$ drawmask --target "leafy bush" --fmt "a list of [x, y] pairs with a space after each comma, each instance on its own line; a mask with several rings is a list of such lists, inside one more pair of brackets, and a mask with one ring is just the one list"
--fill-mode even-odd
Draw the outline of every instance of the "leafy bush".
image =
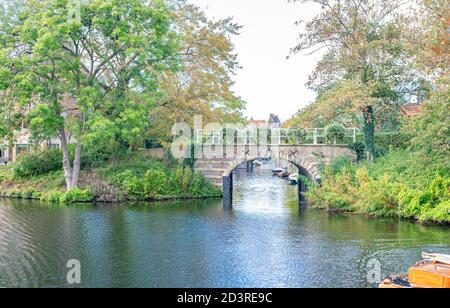
[[307, 189], [311, 188], [314, 185], [312, 180], [308, 177], [300, 174], [298, 177], [299, 180], [305, 185]]
[[365, 143], [361, 141], [356, 141], [356, 142], [349, 145], [352, 150], [356, 153], [358, 162], [361, 161], [366, 158], [365, 147]]
[[409, 134], [407, 134], [401, 131], [396, 132], [384, 132], [375, 134], [375, 144], [379, 151], [385, 153], [391, 150], [407, 149], [409, 145], [410, 138]]
[[132, 200], [138, 201], [146, 199], [145, 198], [144, 185], [144, 181], [140, 178], [133, 174], [133, 172], [129, 170], [118, 174], [114, 178], [113, 183], [118, 187], [123, 189], [123, 190], [128, 196]]
[[396, 184], [392, 183], [391, 179], [387, 174], [378, 179], [370, 178], [366, 169], [360, 169], [356, 171], [357, 184], [356, 182], [357, 193], [356, 195], [357, 199], [356, 204], [359, 211], [376, 216], [391, 216], [396, 215], [398, 203], [397, 200], [397, 193]]
[[167, 184], [168, 180], [166, 174], [159, 170], [148, 170], [145, 176], [144, 187], [145, 197], [148, 199], [153, 199], [157, 197], [166, 193], [168, 189]]
[[180, 188], [183, 193], [187, 193], [192, 177], [192, 170], [189, 168], [181, 167], [177, 167], [174, 173], [174, 178], [178, 187]]
[[328, 142], [337, 143], [342, 143], [344, 140], [346, 133], [346, 132], [345, 128], [341, 125], [337, 123], [335, 123], [330, 125], [327, 129], [326, 136]]
[[322, 170], [322, 186], [315, 186], [308, 192], [307, 196], [311, 204], [315, 207], [368, 214], [376, 216], [396, 216], [418, 220], [422, 222], [450, 223], [449, 203], [450, 199], [450, 178], [440, 159], [435, 159], [424, 166], [418, 159], [418, 156], [402, 151], [394, 151], [373, 164], [366, 163], [358, 166], [354, 166], [344, 159], [339, 159]]
[[450, 200], [445, 201], [440, 203], [434, 208], [421, 214], [419, 218], [421, 222], [429, 222], [446, 223], [450, 222]]
[[83, 189], [74, 189], [65, 193], [61, 196], [60, 201], [62, 203], [89, 203], [94, 201], [94, 197], [89, 189], [81, 190]]
[[410, 149], [419, 153], [423, 156], [432, 157], [448, 157], [450, 149], [449, 139], [450, 133], [450, 103], [449, 105], [450, 90], [448, 87], [446, 89], [432, 94], [430, 99], [422, 105], [422, 112], [417, 117], [410, 119], [404, 123], [403, 131], [411, 136]]
[[124, 192], [128, 199], [138, 201], [168, 198], [193, 197], [200, 197], [221, 196], [221, 191], [211, 184], [200, 174], [195, 174], [189, 166], [182, 166], [175, 162], [171, 161], [165, 163], [157, 160], [142, 159], [142, 157], [137, 156], [133, 160], [116, 165], [114, 163], [109, 170], [103, 170], [104, 176], [109, 179], [112, 184]]
[[82, 162], [84, 167], [98, 167], [103, 165], [116, 153], [120, 152], [120, 145], [117, 136], [119, 132], [117, 127], [114, 122], [106, 118], [99, 114], [94, 114], [92, 118], [86, 123], [89, 133], [85, 134], [83, 137], [84, 144], [82, 156]]
[[11, 180], [12, 178], [12, 172], [10, 168], [6, 166], [0, 166], [0, 183]]
[[68, 203], [66, 204], [75, 203], [88, 203], [94, 201], [94, 197], [89, 189], [84, 190], [80, 189], [74, 189], [67, 192], [53, 191], [42, 194], [40, 200], [44, 202], [55, 203]]
[[30, 177], [47, 174], [53, 171], [57, 171], [62, 169], [62, 160], [63, 156], [61, 150], [49, 150], [36, 153], [28, 154], [24, 156], [20, 159], [15, 166], [14, 171], [14, 176], [18, 178], [23, 178]]
[[59, 191], [54, 191], [52, 192], [48, 192], [42, 195], [40, 199], [41, 201], [45, 202], [56, 203], [60, 203], [61, 199], [62, 200], [64, 193], [63, 193]]
[[331, 171], [333, 173], [331, 174], [336, 174], [340, 173], [344, 170], [352, 170], [355, 168], [354, 167], [351, 160], [346, 156], [341, 156], [343, 157], [339, 157], [333, 161], [327, 169], [327, 171]]
[[27, 188], [29, 189], [24, 190], [21, 197], [24, 199], [40, 199], [41, 195], [41, 193], [36, 190], [32, 188]]

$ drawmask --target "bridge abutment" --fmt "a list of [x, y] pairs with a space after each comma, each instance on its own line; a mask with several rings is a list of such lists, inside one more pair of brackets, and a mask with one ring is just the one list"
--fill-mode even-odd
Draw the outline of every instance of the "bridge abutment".
[[223, 176], [223, 206], [224, 210], [231, 210], [232, 208], [233, 194], [233, 174], [232, 172], [227, 176]]
[[299, 207], [303, 208], [307, 206], [307, 201], [305, 195], [304, 195], [307, 191], [307, 187], [305, 183], [300, 179], [299, 178], [297, 186], [298, 192]]

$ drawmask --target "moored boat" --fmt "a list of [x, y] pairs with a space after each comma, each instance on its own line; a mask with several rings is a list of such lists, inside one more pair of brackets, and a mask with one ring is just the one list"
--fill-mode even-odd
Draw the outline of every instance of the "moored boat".
[[287, 169], [281, 168], [275, 168], [271, 170], [273, 171], [272, 172], [274, 176], [276, 176], [280, 174], [281, 173]]
[[298, 184], [298, 180], [299, 174], [291, 174], [288, 179], [289, 184], [292, 185], [296, 185]]
[[282, 172], [277, 175], [281, 178], [288, 178], [290, 174], [288, 170], [287, 169], [286, 167]]
[[253, 165], [257, 167], [262, 166], [263, 163], [258, 160], [255, 160], [253, 163]]
[[409, 269], [408, 275], [394, 276], [389, 276], [380, 284], [380, 288], [450, 288], [450, 255], [423, 253], [424, 260], [418, 263]]

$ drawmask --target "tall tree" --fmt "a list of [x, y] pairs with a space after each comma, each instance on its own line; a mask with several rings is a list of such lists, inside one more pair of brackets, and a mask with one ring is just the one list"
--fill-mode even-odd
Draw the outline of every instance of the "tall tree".
[[169, 141], [173, 124], [177, 122], [191, 123], [194, 115], [202, 115], [205, 121], [222, 123], [228, 121], [239, 121], [241, 117], [241, 112], [244, 107], [244, 102], [232, 90], [234, 76], [239, 67], [231, 37], [239, 34], [240, 27], [229, 18], [221, 20], [209, 20], [199, 8], [184, 1], [177, 0], [172, 2], [176, 30], [180, 38], [179, 51], [181, 67], [176, 72], [164, 71], [158, 75], [161, 82], [162, 96], [158, 102], [158, 107], [151, 112], [152, 119], [151, 134], [158, 137], [162, 141]]
[[12, 153], [14, 137], [14, 130], [19, 129], [23, 119], [23, 114], [19, 108], [17, 98], [14, 97], [13, 90], [15, 86], [11, 78], [15, 68], [9, 65], [9, 57], [14, 56], [15, 50], [19, 49], [13, 30], [15, 26], [19, 24], [19, 17], [23, 4], [23, 0], [13, 0], [9, 1], [0, 1], [0, 46], [9, 46], [10, 48], [0, 48], [0, 139], [7, 143], [10, 159], [12, 159]]
[[323, 89], [343, 80], [353, 80], [372, 91], [371, 96], [380, 100], [370, 100], [364, 105], [359, 104], [364, 124], [365, 142], [369, 157], [373, 159], [375, 152], [374, 140], [375, 124], [375, 112], [378, 106], [372, 104], [377, 101], [379, 105], [388, 104], [397, 100], [399, 95], [397, 91], [399, 86], [398, 82], [405, 79], [410, 54], [402, 39], [402, 35], [406, 21], [401, 13], [402, 3], [398, 0], [291, 0], [295, 2], [311, 2], [320, 5], [321, 10], [319, 15], [312, 20], [303, 24], [304, 30], [300, 35], [300, 42], [292, 51], [296, 53], [313, 53], [324, 49], [324, 54], [310, 78], [308, 86], [317, 90]]
[[308, 128], [326, 127], [329, 123], [336, 122], [347, 127], [356, 127], [359, 125], [361, 112], [368, 104], [373, 105], [378, 104], [378, 99], [371, 96], [371, 87], [361, 85], [358, 81], [351, 80], [349, 81], [343, 81], [319, 95], [316, 101], [298, 112], [293, 118], [288, 121], [289, 126]]
[[420, 22], [416, 22], [414, 27], [409, 36], [412, 38], [411, 43], [415, 48], [417, 55], [417, 61], [421, 70], [428, 74], [435, 83], [443, 86], [449, 83], [448, 77], [450, 66], [450, 39], [448, 31], [450, 24], [450, 12], [449, 8], [450, 4], [450, 0], [417, 0], [418, 6], [414, 12], [414, 16]]
[[[127, 0], [103, 0], [81, 1], [79, 16], [77, 11], [73, 11], [68, 0], [32, 0], [25, 2], [19, 24], [13, 27], [14, 41], [1, 47], [0, 55], [9, 54], [6, 65], [10, 68], [11, 75], [0, 76], [4, 82], [6, 78], [12, 78], [12, 82], [15, 86], [12, 93], [22, 107], [26, 107], [29, 125], [35, 137], [60, 136], [63, 155], [64, 174], [68, 190], [77, 187], [80, 173], [81, 155], [85, 139], [95, 131], [97, 121], [107, 121], [119, 131], [124, 142], [133, 143], [143, 132], [148, 124], [147, 111], [155, 105], [156, 95], [159, 89], [156, 75], [160, 70], [173, 69], [176, 63], [175, 50], [176, 34], [171, 30], [172, 22], [168, 8], [163, 1]], [[68, 136], [72, 136], [76, 142], [73, 162], [70, 161]]]

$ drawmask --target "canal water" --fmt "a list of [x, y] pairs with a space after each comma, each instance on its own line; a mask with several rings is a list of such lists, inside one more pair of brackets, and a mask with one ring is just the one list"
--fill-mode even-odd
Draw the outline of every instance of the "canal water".
[[436, 226], [425, 226], [393, 219], [369, 219], [365, 217], [333, 214], [318, 210], [298, 208], [296, 187], [289, 186], [285, 181], [271, 177], [270, 170], [258, 169], [250, 174], [239, 170], [235, 175], [234, 210], [226, 212], [222, 210], [221, 200], [187, 201], [140, 205], [103, 206], [50, 206], [32, 202], [0, 200], [0, 287], [72, 287], [67, 282], [67, 262], [72, 259], [81, 261], [81, 287], [375, 287], [367, 279], [370, 260], [377, 260], [381, 266], [381, 275], [405, 272], [409, 266], [420, 260], [422, 252], [450, 253], [450, 229]]

